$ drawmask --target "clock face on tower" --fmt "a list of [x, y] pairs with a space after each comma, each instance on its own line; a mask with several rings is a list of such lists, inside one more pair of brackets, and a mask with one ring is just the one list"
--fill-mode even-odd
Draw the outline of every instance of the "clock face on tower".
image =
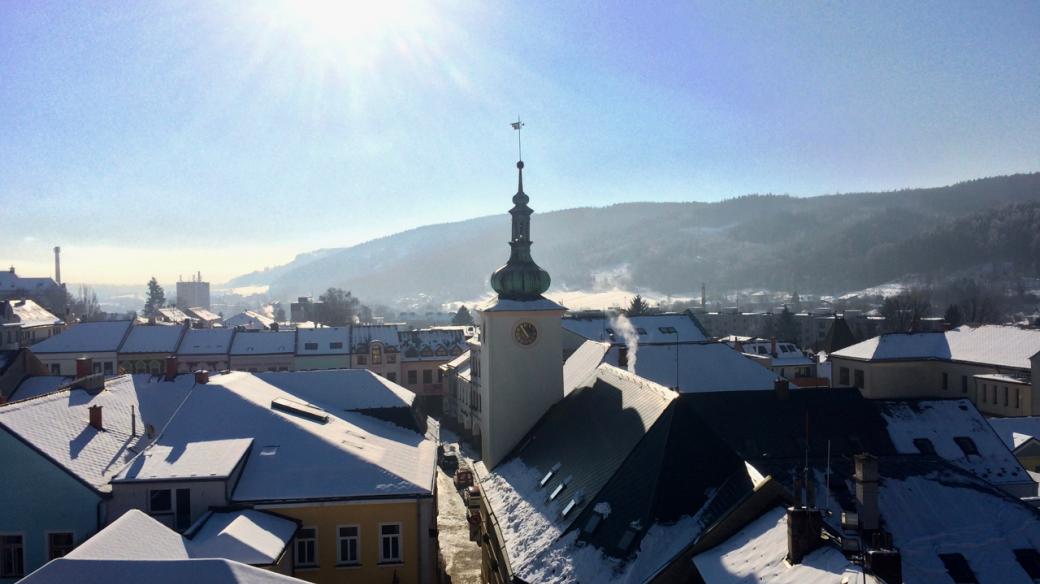
[[534, 324], [527, 322], [521, 322], [514, 328], [514, 337], [516, 341], [522, 345], [531, 345], [537, 338], [538, 331]]

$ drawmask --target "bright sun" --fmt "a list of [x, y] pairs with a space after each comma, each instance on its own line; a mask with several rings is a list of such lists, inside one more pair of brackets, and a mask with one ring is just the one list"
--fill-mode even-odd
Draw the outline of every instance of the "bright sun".
[[407, 53], [417, 44], [422, 46], [424, 37], [433, 31], [433, 15], [428, 5], [418, 0], [383, 0], [369, 1], [347, 0], [285, 0], [262, 4], [270, 28], [287, 32], [315, 57], [331, 60], [338, 64], [358, 67], [373, 66], [382, 54], [388, 51]]

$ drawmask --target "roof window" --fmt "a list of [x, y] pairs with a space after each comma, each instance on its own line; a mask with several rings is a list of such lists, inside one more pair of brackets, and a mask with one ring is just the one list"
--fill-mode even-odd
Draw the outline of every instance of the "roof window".
[[648, 333], [647, 332], [644, 328], [640, 327], [637, 327], [636, 330], [637, 334], [641, 335], [645, 335]]
[[584, 500], [583, 493], [580, 489], [563, 509], [561, 513], [561, 517], [566, 517], [570, 513], [571, 513], [576, 506], [581, 504]]
[[1040, 581], [1040, 552], [1031, 548], [1013, 549], [1016, 559], [1030, 578], [1034, 581]]
[[933, 443], [927, 438], [915, 438], [913, 442], [915, 446], [921, 454], [933, 455], [937, 453]]
[[965, 557], [959, 553], [951, 553], [949, 554], [939, 554], [939, 558], [943, 563], [948, 573], [955, 584], [978, 584], [978, 580], [971, 569]]
[[966, 456], [975, 455], [979, 455], [979, 452], [975, 443], [970, 437], [962, 436], [957, 436], [953, 439]]
[[613, 336], [615, 335], [615, 331], [611, 328], [607, 327], [605, 330], [608, 335]]
[[317, 350], [318, 348], [318, 343], [314, 342], [306, 342], [304, 345], [304, 349], [307, 350]]
[[558, 471], [560, 467], [560, 463], [553, 464], [553, 466], [539, 482], [539, 488], [543, 488], [550, 481], [554, 474]]
[[272, 456], [277, 454], [278, 449], [278, 445], [269, 445], [263, 447], [260, 452], [260, 456]]
[[588, 520], [582, 530], [584, 535], [591, 535], [600, 525], [605, 517], [603, 513], [599, 512], [598, 510], [594, 510], [590, 515]]
[[559, 483], [550, 494], [548, 500], [551, 501], [555, 500], [562, 492], [570, 481], [572, 477], [568, 476]]
[[677, 334], [677, 329], [676, 331], [675, 327], [670, 326], [666, 326], [664, 327], [659, 327], [659, 331], [664, 334]]

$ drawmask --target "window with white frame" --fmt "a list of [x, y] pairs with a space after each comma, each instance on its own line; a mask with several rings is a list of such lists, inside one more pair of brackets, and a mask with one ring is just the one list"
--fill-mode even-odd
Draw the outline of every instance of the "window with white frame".
[[0, 578], [19, 578], [24, 576], [24, 556], [23, 535], [0, 535]]
[[380, 563], [398, 563], [402, 561], [401, 548], [401, 523], [380, 524]]
[[318, 566], [316, 551], [317, 547], [317, 529], [314, 527], [302, 527], [297, 533], [295, 540], [295, 551], [294, 562], [296, 567], [314, 567]]
[[356, 525], [347, 525], [337, 527], [337, 563], [340, 565], [353, 565], [360, 564], [360, 556], [359, 552], [360, 542], [360, 528]]

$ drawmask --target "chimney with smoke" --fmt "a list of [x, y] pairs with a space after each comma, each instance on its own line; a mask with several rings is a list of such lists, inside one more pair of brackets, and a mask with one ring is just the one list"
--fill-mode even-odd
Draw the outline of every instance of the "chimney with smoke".
[[619, 366], [624, 367], [631, 373], [636, 373], [636, 367], [637, 353], [639, 340], [637, 331], [628, 318], [624, 314], [620, 314], [611, 319], [611, 324], [614, 329], [624, 340], [626, 352], [626, 365], [621, 365], [619, 361]]

